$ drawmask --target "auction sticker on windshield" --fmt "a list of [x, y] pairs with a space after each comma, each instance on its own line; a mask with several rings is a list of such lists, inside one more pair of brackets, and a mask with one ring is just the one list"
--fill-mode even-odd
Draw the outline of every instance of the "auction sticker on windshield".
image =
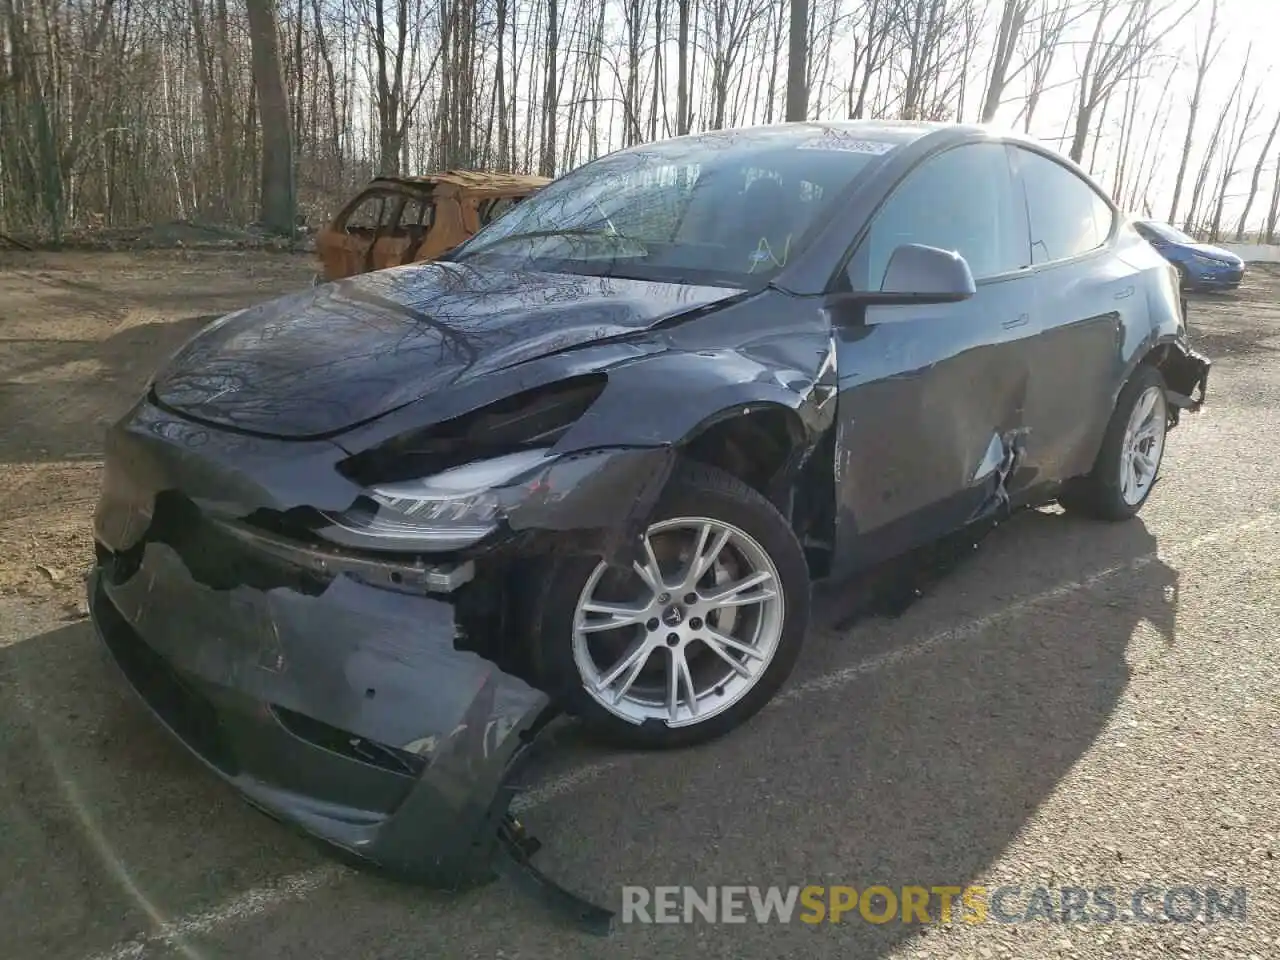
[[800, 150], [824, 150], [876, 155], [882, 155], [894, 149], [895, 144], [858, 138], [843, 131], [828, 130], [796, 146]]

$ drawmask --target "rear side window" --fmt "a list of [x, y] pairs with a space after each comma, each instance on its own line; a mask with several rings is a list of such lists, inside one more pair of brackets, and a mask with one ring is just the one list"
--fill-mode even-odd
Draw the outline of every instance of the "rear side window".
[[399, 227], [403, 229], [418, 227], [428, 228], [432, 225], [434, 214], [434, 204], [416, 197], [406, 200], [399, 219]]
[[968, 263], [976, 281], [1021, 270], [1029, 265], [1029, 248], [1024, 207], [1015, 185], [1004, 145], [995, 142], [958, 146], [925, 160], [902, 181], [874, 217], [871, 227], [850, 266], [849, 279], [854, 289], [880, 289], [891, 254], [901, 244], [920, 244], [958, 252]]
[[1017, 170], [1026, 192], [1034, 264], [1038, 264], [1071, 258], [1103, 246], [1111, 232], [1114, 214], [1109, 204], [1091, 185], [1065, 166], [1046, 156], [1019, 148], [1015, 150]]
[[493, 198], [482, 202], [479, 207], [479, 222], [482, 227], [496, 219], [512, 207], [518, 204], [524, 198], [521, 196], [506, 196]]
[[381, 228], [390, 228], [395, 226], [402, 205], [403, 195], [378, 191], [363, 195], [342, 224], [343, 229], [349, 232], [353, 231], [372, 232]]

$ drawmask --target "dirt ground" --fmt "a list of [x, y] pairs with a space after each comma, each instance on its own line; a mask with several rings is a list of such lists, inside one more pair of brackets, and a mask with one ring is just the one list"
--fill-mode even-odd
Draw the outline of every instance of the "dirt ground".
[[226, 312], [309, 284], [316, 263], [309, 255], [251, 251], [152, 250], [132, 252], [0, 253], [0, 594], [58, 603], [70, 618], [82, 615], [82, 578], [92, 560], [91, 518], [99, 484], [101, 436], [106, 425], [129, 408], [156, 367], [202, 325]]

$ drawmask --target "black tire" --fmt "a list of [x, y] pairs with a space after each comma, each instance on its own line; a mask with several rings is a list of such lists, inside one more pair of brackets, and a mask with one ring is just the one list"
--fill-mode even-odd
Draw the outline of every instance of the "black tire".
[[[1065, 511], [1098, 520], [1119, 521], [1130, 519], [1142, 509], [1159, 477], [1160, 462], [1156, 467], [1156, 478], [1135, 504], [1128, 503], [1121, 493], [1121, 461], [1127, 425], [1139, 398], [1150, 388], [1157, 387], [1163, 392], [1165, 384], [1160, 372], [1153, 366], [1142, 364], [1135, 371], [1120, 393], [1092, 470], [1088, 475], [1072, 480], [1059, 495], [1058, 501]], [[1162, 421], [1160, 430], [1167, 430], [1167, 423]]]
[[674, 727], [652, 717], [637, 725], [612, 714], [589, 694], [573, 657], [574, 619], [580, 596], [600, 560], [595, 557], [569, 557], [556, 560], [543, 577], [534, 606], [532, 648], [535, 676], [569, 713], [578, 717], [591, 737], [632, 748], [659, 749], [689, 746], [719, 738], [748, 720], [770, 700], [790, 675], [801, 649], [808, 626], [811, 598], [809, 573], [803, 550], [788, 522], [770, 502], [746, 484], [724, 471], [694, 462], [679, 464], [651, 519], [653, 523], [681, 517], [700, 517], [727, 522], [753, 538], [768, 556], [776, 570], [784, 603], [781, 633], [773, 655], [763, 673], [735, 704], [697, 723]]

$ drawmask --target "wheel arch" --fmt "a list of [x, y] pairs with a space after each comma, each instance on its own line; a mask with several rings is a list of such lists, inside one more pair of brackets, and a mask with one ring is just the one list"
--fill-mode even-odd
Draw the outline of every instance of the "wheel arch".
[[723, 409], [703, 420], [676, 445], [678, 456], [721, 469], [742, 481], [766, 498], [787, 518], [819, 575], [829, 562], [834, 522], [835, 497], [833, 427], [814, 433], [794, 408], [772, 401], [758, 401]]

